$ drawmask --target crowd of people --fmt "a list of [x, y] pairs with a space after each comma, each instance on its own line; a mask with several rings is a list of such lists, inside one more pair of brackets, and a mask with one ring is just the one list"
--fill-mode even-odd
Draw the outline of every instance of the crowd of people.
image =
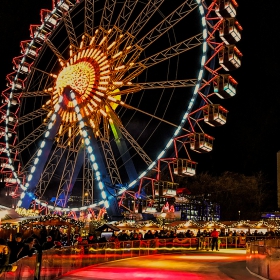
[[12, 240], [8, 241], [0, 238], [0, 273], [7, 271], [15, 271], [17, 267], [15, 266], [16, 261], [25, 256], [31, 256], [36, 252], [40, 253], [44, 250], [55, 248], [59, 249], [66, 245], [83, 245], [98, 243], [111, 242], [117, 243], [124, 241], [142, 241], [156, 239], [170, 239], [177, 240], [187, 238], [192, 238], [196, 239], [197, 249], [205, 249], [205, 239], [211, 237], [211, 244], [210, 249], [215, 250], [213, 249], [219, 250], [219, 243], [220, 237], [227, 237], [228, 244], [233, 243], [237, 237], [254, 237], [265, 236], [268, 238], [272, 238], [280, 235], [279, 231], [270, 230], [265, 233], [261, 231], [255, 230], [253, 232], [240, 230], [227, 231], [224, 229], [217, 231], [216, 229], [210, 230], [198, 230], [194, 232], [193, 230], [179, 231], [178, 232], [170, 230], [149, 230], [145, 231], [135, 230], [128, 231], [126, 230], [122, 230], [118, 232], [113, 232], [112, 236], [107, 239], [103, 236], [98, 238], [93, 234], [89, 234], [83, 238], [80, 234], [73, 234], [70, 239], [70, 244], [67, 235], [64, 235], [55, 227], [48, 231], [44, 227], [40, 232], [40, 237], [34, 234], [29, 237], [24, 239], [21, 233], [17, 233]]

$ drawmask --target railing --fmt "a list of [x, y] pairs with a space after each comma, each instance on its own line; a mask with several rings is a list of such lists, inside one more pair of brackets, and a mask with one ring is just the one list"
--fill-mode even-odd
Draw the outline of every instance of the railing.
[[[128, 258], [147, 255], [170, 252], [170, 251], [179, 252], [186, 250], [192, 250], [201, 249], [210, 250], [212, 237], [207, 237], [203, 238], [181, 238], [163, 239], [141, 240], [133, 240], [116, 242], [98, 243], [87, 245], [82, 245], [66, 247], [59, 249], [44, 250], [41, 254], [35, 254], [31, 257], [25, 257], [19, 260], [14, 264], [18, 266], [16, 272], [5, 272], [0, 278], [6, 280], [49, 280], [54, 279], [71, 271], [91, 265], [111, 261]], [[219, 249], [236, 248], [245, 248], [247, 240], [260, 237], [219, 237]]]
[[246, 254], [246, 265], [248, 270], [252, 273], [260, 276], [267, 279], [274, 280], [279, 280], [280, 278], [279, 268], [280, 264], [280, 239], [268, 239], [262, 240], [252, 241], [247, 243]]

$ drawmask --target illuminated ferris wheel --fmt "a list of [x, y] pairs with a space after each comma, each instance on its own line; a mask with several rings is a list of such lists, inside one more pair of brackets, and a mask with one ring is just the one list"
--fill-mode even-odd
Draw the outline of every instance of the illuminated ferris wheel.
[[[7, 75], [8, 87], [2, 94], [3, 99], [1, 127], [1, 174], [11, 194], [18, 199], [18, 207], [29, 208], [32, 203], [53, 211], [69, 212], [104, 207], [116, 212], [118, 198], [130, 194], [130, 190], [142, 184], [152, 171], [160, 171], [159, 162], [171, 164], [176, 175], [195, 175], [195, 164], [188, 150], [200, 152], [211, 151], [214, 138], [205, 133], [201, 120], [212, 126], [225, 124], [227, 110], [217, 103], [212, 103], [211, 98], [227, 98], [235, 95], [237, 82], [226, 72], [240, 67], [241, 54], [235, 45], [240, 39], [241, 26], [235, 19], [237, 4], [234, 0], [180, 0], [172, 2], [161, 0], [105, 0], [61, 0], [53, 2], [52, 10], [41, 10], [41, 25], [30, 25], [31, 40], [21, 42], [22, 55], [13, 58], [14, 72]], [[152, 184], [167, 190], [171, 182], [160, 182], [159, 176], [151, 178]], [[187, 150], [187, 157], [183, 158], [178, 150]], [[164, 158], [165, 154], [172, 149], [172, 158]], [[215, 66], [214, 60], [218, 57], [219, 66]], [[190, 148], [182, 149], [188, 144]]]

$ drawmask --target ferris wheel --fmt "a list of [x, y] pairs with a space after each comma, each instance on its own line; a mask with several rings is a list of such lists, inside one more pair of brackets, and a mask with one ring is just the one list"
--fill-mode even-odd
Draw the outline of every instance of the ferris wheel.
[[[149, 177], [152, 171], [160, 171], [160, 162], [171, 164], [176, 175], [195, 175], [195, 163], [188, 152], [184, 159], [180, 151], [188, 144], [191, 151], [202, 152], [211, 151], [214, 138], [205, 133], [201, 121], [213, 126], [225, 124], [227, 110], [209, 99], [235, 96], [237, 83], [227, 72], [239, 68], [242, 55], [235, 45], [240, 39], [241, 27], [235, 19], [237, 4], [234, 0], [180, 0], [172, 2], [161, 0], [105, 0], [55, 0], [51, 10], [41, 9], [41, 25], [30, 25], [31, 39], [21, 42], [21, 55], [13, 59], [14, 72], [7, 75], [8, 88], [2, 92], [3, 104], [1, 108], [1, 171], [3, 179], [14, 197], [18, 197], [18, 207], [29, 208], [32, 203], [53, 211], [62, 212], [80, 211], [102, 207], [116, 211], [118, 197], [124, 198], [134, 188], [142, 185], [144, 180], [149, 179], [169, 192], [165, 185], [170, 186], [170, 182], [160, 182], [159, 177]], [[219, 66], [213, 62], [218, 57]], [[169, 158], [164, 157], [168, 153], [173, 155]], [[172, 177], [172, 188], [176, 185]]]

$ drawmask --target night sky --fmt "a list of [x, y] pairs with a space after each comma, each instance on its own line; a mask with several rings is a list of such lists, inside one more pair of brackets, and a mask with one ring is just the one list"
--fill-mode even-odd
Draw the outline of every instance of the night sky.
[[[237, 11], [237, 19], [243, 27], [242, 40], [237, 45], [243, 56], [241, 68], [230, 73], [238, 82], [238, 92], [235, 97], [221, 102], [224, 107], [229, 110], [227, 125], [214, 129], [211, 135], [215, 137], [214, 149], [210, 154], [201, 156], [198, 167], [198, 172], [208, 171], [214, 175], [224, 171], [238, 172], [249, 175], [262, 171], [273, 184], [276, 189], [276, 154], [280, 148], [280, 137], [278, 131], [280, 126], [279, 109], [279, 39], [279, 34], [278, 30], [279, 22], [280, 1], [250, 0], [239, 1], [239, 7]], [[1, 62], [0, 73], [0, 87], [1, 91], [6, 88], [5, 76], [12, 71], [12, 58], [20, 54], [20, 41], [29, 39], [29, 24], [39, 24], [40, 19], [39, 12], [41, 8], [51, 8], [51, 0], [1, 0], [0, 19]]]

